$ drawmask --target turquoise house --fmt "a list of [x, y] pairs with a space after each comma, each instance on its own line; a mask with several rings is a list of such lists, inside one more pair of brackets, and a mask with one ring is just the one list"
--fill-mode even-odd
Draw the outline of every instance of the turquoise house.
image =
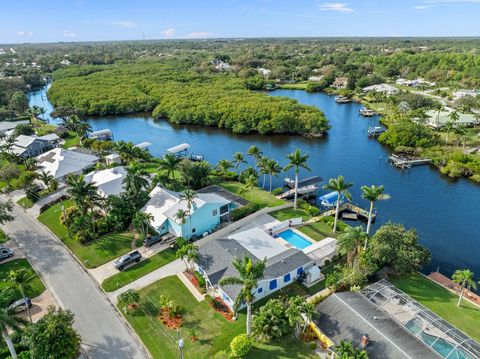
[[[187, 202], [183, 200], [180, 193], [168, 190], [158, 186], [150, 192], [150, 199], [143, 209], [143, 211], [152, 215], [151, 226], [161, 235], [169, 233], [177, 237], [182, 237], [186, 239], [201, 237], [211, 232], [222, 223], [228, 221], [230, 211], [232, 208], [232, 202], [214, 193], [198, 193], [190, 209]], [[184, 224], [177, 215], [180, 209], [187, 213], [187, 217]]]

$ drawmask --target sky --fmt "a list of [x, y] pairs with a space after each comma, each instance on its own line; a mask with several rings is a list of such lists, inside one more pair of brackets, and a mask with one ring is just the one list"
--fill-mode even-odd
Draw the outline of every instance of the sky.
[[384, 36], [392, 37], [415, 36], [480, 36], [480, 0], [338, 0], [221, 0], [72, 0], [0, 0], [0, 43], [123, 40], [158, 39], [274, 37]]

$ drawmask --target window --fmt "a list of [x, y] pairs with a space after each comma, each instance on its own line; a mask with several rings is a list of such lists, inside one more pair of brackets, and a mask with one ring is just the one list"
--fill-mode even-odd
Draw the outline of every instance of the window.
[[286, 283], [290, 281], [291, 280], [291, 276], [289, 272], [288, 275], [287, 273], [284, 277], [284, 282]]
[[218, 212], [217, 209], [215, 209], [212, 211], [212, 215], [214, 216], [217, 216]]
[[258, 288], [258, 291], [256, 292], [261, 293], [263, 292], [263, 288]]
[[227, 204], [228, 205], [224, 205], [220, 207], [220, 215], [223, 215], [229, 212], [229, 205]]
[[276, 288], [277, 288], [277, 283], [276, 279], [272, 280], [271, 280], [269, 284], [269, 288], [272, 290]]
[[303, 267], [301, 267], [297, 269], [297, 275], [301, 275], [303, 272]]
[[192, 233], [195, 233], [196, 231], [196, 229], [194, 228], [192, 228]]

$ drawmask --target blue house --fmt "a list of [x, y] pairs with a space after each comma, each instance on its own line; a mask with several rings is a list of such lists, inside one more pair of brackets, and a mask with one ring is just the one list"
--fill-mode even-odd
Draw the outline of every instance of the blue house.
[[[232, 202], [214, 193], [198, 193], [190, 209], [187, 202], [183, 200], [180, 193], [168, 190], [158, 186], [150, 192], [150, 199], [143, 209], [143, 211], [152, 215], [153, 219], [151, 222], [152, 227], [161, 235], [169, 233], [175, 236], [187, 239], [201, 237], [207, 233], [209, 233], [222, 223], [228, 221]], [[187, 217], [184, 224], [177, 216], [180, 209], [187, 213]]]

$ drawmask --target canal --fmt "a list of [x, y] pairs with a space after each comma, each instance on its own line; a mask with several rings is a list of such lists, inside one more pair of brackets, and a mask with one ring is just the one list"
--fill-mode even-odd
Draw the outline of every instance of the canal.
[[[296, 90], [278, 90], [270, 93], [274, 96], [285, 96], [296, 99], [303, 104], [316, 106], [324, 112], [332, 126], [326, 138], [314, 139], [291, 136], [234, 135], [221, 129], [192, 126], [177, 126], [164, 121], [155, 121], [148, 115], [105, 117], [88, 119], [94, 130], [108, 128], [112, 130], [115, 139], [137, 143], [147, 141], [152, 143], [150, 150], [153, 155], [160, 156], [170, 147], [183, 142], [189, 143], [193, 152], [204, 155], [206, 160], [214, 164], [221, 159], [230, 158], [235, 151], [245, 152], [250, 145], [258, 145], [265, 155], [279, 160], [282, 165], [286, 165], [285, 155], [298, 148], [309, 156], [310, 173], [303, 171], [300, 176], [319, 175], [326, 179], [342, 175], [355, 186], [351, 190], [354, 202], [366, 208], [368, 204], [361, 199], [360, 187], [365, 184], [384, 185], [392, 199], [378, 203], [379, 216], [375, 228], [390, 220], [404, 224], [408, 228], [416, 228], [422, 241], [432, 251], [432, 261], [425, 272], [438, 269], [449, 276], [456, 268], [470, 268], [480, 275], [480, 237], [479, 230], [480, 204], [480, 187], [466, 180], [453, 180], [443, 177], [440, 172], [427, 166], [413, 168], [406, 171], [400, 171], [387, 164], [388, 149], [381, 146], [378, 142], [367, 137], [367, 127], [378, 124], [378, 118], [365, 118], [357, 115], [361, 106], [355, 103], [338, 105], [331, 96], [321, 93], [312, 94]], [[48, 114], [52, 108], [43, 90], [31, 93], [30, 104], [45, 107]], [[276, 184], [281, 185], [281, 179], [276, 179]]]

